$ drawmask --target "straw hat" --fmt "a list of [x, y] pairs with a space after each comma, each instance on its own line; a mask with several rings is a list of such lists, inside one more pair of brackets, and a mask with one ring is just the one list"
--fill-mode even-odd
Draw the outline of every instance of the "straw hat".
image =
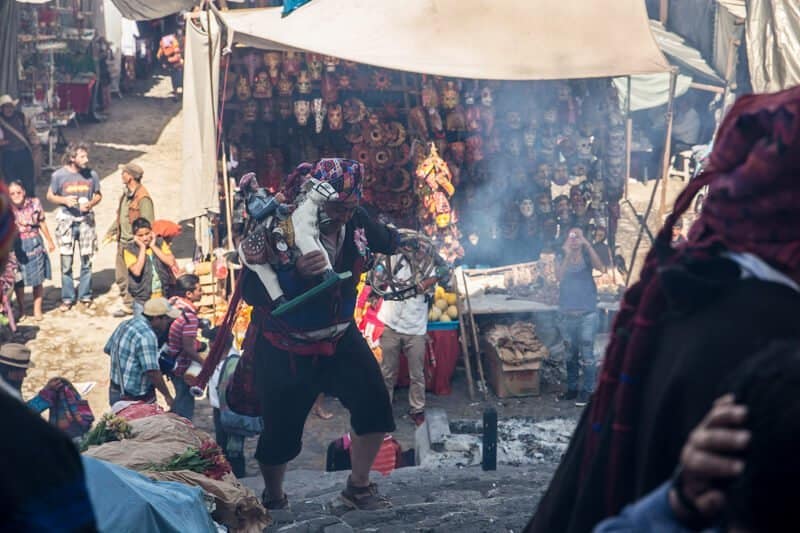
[[33, 366], [33, 364], [30, 360], [31, 352], [26, 346], [16, 343], [8, 343], [0, 346], [0, 364], [13, 367], [22, 368], [29, 368]]
[[17, 99], [18, 100], [13, 99], [10, 95], [6, 94], [0, 96], [0, 106], [8, 104], [15, 106], [18, 104], [19, 100]]

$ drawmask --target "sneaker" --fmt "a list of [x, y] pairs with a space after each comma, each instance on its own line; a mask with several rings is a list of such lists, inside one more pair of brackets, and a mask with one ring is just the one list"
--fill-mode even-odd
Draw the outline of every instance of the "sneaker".
[[425, 416], [424, 412], [419, 412], [417, 413], [410, 413], [409, 415], [411, 419], [417, 427], [421, 426], [425, 421]]
[[586, 406], [589, 402], [591, 395], [591, 393], [585, 391], [581, 391], [577, 396], [575, 403], [576, 407], [582, 407]]
[[376, 484], [372, 483], [365, 487], [356, 487], [352, 485], [349, 476], [346, 488], [341, 492], [340, 497], [344, 504], [353, 509], [360, 510], [378, 510], [390, 508], [392, 506], [389, 500], [378, 492]]
[[559, 395], [558, 398], [559, 401], [571, 401], [575, 400], [578, 396], [578, 392], [575, 390], [567, 390], [567, 391]]
[[281, 510], [288, 509], [289, 506], [288, 497], [285, 492], [282, 498], [274, 500], [269, 500], [266, 489], [263, 489], [261, 497], [262, 505], [269, 510]]

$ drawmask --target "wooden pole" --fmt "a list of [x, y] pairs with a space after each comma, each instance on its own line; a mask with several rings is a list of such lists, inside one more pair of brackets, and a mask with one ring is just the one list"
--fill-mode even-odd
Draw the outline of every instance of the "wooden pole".
[[[669, 97], [666, 118], [666, 127], [664, 153], [660, 178], [662, 189], [659, 210], [659, 223], [663, 218], [666, 208], [666, 199], [669, 180], [668, 179], [671, 154], [671, 140], [674, 112], [674, 102], [678, 72], [677, 68], [673, 68], [670, 75]], [[654, 186], [658, 187], [658, 180]]]
[[668, 10], [669, 12], [668, 6], [669, 0], [660, 0], [659, 16], [659, 20], [664, 27], [666, 28], [668, 17]]
[[[227, 168], [227, 161], [224, 142], [222, 145], [222, 170], [224, 183], [223, 183], [225, 198], [225, 214], [227, 233], [227, 251], [231, 251], [234, 249], [233, 244], [232, 211], [232, 199], [231, 194], [232, 190]], [[232, 292], [235, 279], [233, 269], [228, 265], [228, 269], [229, 287]]]
[[467, 312], [464, 303], [463, 295], [460, 294], [457, 282], [456, 284], [457, 300], [459, 312], [459, 323], [461, 347], [465, 366], [465, 372], [467, 377], [468, 391], [469, 397], [471, 401], [474, 400], [475, 393], [474, 388], [475, 388], [470, 359], [467, 338], [466, 328], [464, 323], [467, 319]]
[[628, 182], [631, 177], [631, 163], [632, 141], [632, 129], [631, 106], [631, 97], [632, 83], [630, 74], [627, 78], [626, 109], [626, 174], [624, 186], [624, 198], [628, 200]]
[[479, 341], [477, 327], [472, 310], [466, 276], [462, 269], [462, 278], [464, 286], [464, 292], [467, 304], [467, 309], [470, 322], [472, 338], [476, 356], [476, 363], [478, 370], [481, 385], [479, 388], [483, 394], [484, 399], [488, 398], [488, 391], [483, 368]]

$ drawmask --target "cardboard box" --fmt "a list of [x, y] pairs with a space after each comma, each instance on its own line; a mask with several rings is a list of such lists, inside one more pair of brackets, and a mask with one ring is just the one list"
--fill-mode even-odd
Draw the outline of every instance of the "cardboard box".
[[499, 398], [533, 396], [540, 396], [540, 378], [539, 371], [541, 364], [541, 360], [534, 361], [517, 365], [511, 365], [503, 362], [492, 345], [482, 339], [481, 349], [486, 377], [488, 384]]

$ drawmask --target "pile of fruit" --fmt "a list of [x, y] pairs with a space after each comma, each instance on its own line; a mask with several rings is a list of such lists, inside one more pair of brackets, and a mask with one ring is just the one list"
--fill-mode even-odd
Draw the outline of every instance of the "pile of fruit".
[[444, 288], [437, 286], [435, 290], [433, 304], [429, 313], [429, 321], [434, 322], [448, 322], [458, 320], [459, 313], [456, 305], [457, 299], [455, 292], [446, 292]]

